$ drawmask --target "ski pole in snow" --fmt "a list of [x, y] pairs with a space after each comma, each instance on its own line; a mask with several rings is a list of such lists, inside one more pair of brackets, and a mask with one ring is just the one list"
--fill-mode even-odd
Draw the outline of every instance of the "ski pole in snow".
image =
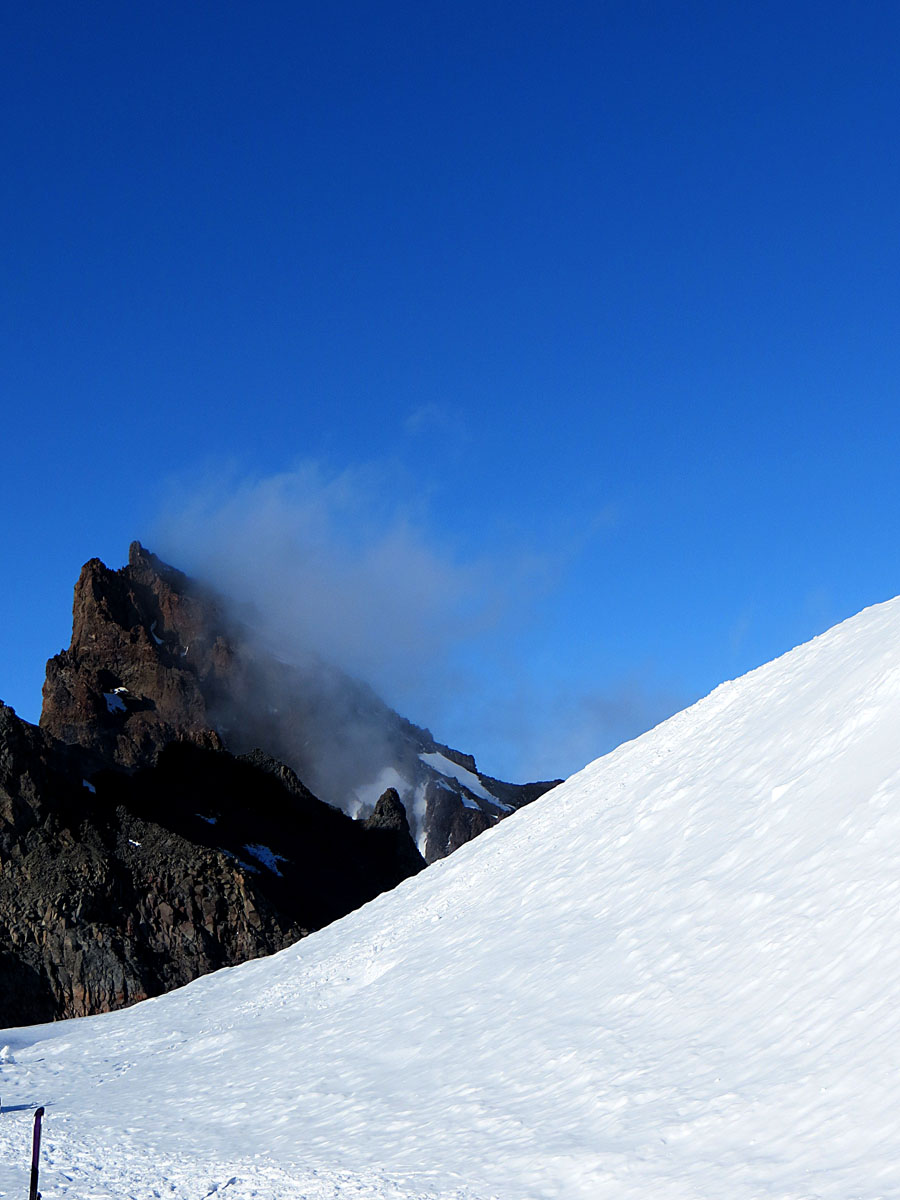
[[34, 1120], [32, 1159], [29, 1200], [41, 1200], [38, 1191], [38, 1170], [41, 1135], [41, 1122], [45, 1111], [43, 1105], [36, 1110]]

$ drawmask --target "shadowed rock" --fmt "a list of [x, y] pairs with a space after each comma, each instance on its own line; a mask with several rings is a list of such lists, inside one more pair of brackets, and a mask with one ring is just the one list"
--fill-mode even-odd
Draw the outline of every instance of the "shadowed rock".
[[392, 858], [398, 870], [408, 875], [415, 874], [425, 866], [425, 861], [412, 841], [407, 815], [396, 789], [388, 787], [377, 802], [373, 814], [364, 822], [366, 829], [382, 840], [385, 846], [390, 848]]
[[[366, 686], [321, 663], [292, 667], [262, 650], [216, 596], [134, 542], [127, 566], [115, 572], [95, 558], [84, 566], [75, 589], [71, 645], [48, 662], [40, 727], [31, 726], [0, 704], [0, 1024], [16, 1024], [108, 1011], [186, 983], [207, 971], [271, 953], [358, 907], [448, 853], [552, 785], [507, 785], [478, 773], [474, 759], [435, 742], [429, 732], [398, 716]], [[339, 807], [365, 814], [373, 783], [386, 775], [405, 786], [383, 790], [367, 820], [356, 820], [317, 797], [321, 787]], [[410, 836], [411, 813], [425, 859]]]
[[398, 852], [399, 834], [369, 829], [317, 800], [288, 769], [250, 756], [244, 759], [184, 742], [165, 746], [152, 766], [132, 772], [98, 767], [97, 757], [63, 745], [0, 705], [0, 963], [4, 1025], [108, 1011], [179, 986], [211, 970], [273, 952], [354, 909], [423, 866], [406, 832], [407, 854]]

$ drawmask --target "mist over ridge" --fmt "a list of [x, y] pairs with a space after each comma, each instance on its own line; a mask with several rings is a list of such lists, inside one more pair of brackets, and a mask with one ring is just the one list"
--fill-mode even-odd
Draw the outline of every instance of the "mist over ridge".
[[223, 472], [173, 488], [148, 540], [162, 557], [227, 597], [231, 611], [268, 653], [320, 677], [324, 690], [333, 692], [332, 667], [363, 683], [402, 715], [475, 754], [481, 769], [504, 779], [554, 778], [575, 771], [600, 753], [651, 726], [687, 702], [674, 688], [662, 687], [638, 667], [628, 677], [572, 682], [541, 647], [547, 636], [545, 609], [577, 550], [580, 534], [532, 545], [486, 541], [479, 553], [466, 553], [435, 533], [427, 487], [397, 464], [372, 464], [336, 471], [309, 460], [292, 470], [265, 477], [243, 477]]
[[[373, 711], [384, 701], [417, 723], [438, 725], [461, 694], [476, 708], [484, 703], [486, 639], [514, 616], [516, 589], [526, 568], [487, 557], [463, 560], [428, 533], [422, 503], [404, 500], [395, 481], [370, 467], [329, 474], [312, 462], [295, 470], [263, 479], [219, 480], [168, 503], [153, 536], [161, 557], [217, 590], [227, 601], [231, 614], [265, 653], [303, 670], [317, 690], [328, 695], [335, 713], [345, 704], [337, 682], [343, 673], [372, 691]], [[355, 726], [356, 737], [370, 713]], [[358, 708], [359, 696], [346, 702]]]

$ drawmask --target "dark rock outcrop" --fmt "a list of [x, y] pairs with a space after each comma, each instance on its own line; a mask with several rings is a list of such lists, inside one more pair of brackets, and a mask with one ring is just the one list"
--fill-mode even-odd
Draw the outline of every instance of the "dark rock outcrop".
[[447, 855], [489, 828], [492, 823], [490, 814], [486, 813], [483, 808], [460, 803], [459, 795], [440, 783], [428, 782], [425, 796], [431, 815], [432, 837], [445, 849]]
[[424, 861], [412, 840], [406, 811], [395, 788], [387, 788], [378, 801], [372, 815], [364, 821], [365, 828], [381, 840], [400, 873], [407, 874], [416, 873]]
[[265, 650], [215, 595], [134, 543], [126, 567], [114, 572], [96, 558], [85, 565], [75, 588], [72, 645], [48, 662], [40, 727], [30, 726], [0, 704], [0, 1026], [108, 1011], [183, 984], [210, 970], [271, 953], [353, 910], [453, 850], [553, 785], [510, 785], [478, 773], [474, 758], [449, 748], [390, 709], [369, 688], [314, 658], [298, 666], [284, 663]]
[[233, 619], [220, 599], [134, 542], [125, 568], [113, 572], [96, 559], [86, 564], [75, 588], [72, 646], [48, 662], [41, 726], [63, 741], [86, 747], [127, 768], [152, 765], [163, 747], [176, 740], [244, 755], [258, 748], [292, 769], [317, 796], [351, 815], [366, 817], [386, 786], [393, 786], [405, 806], [413, 837], [427, 862], [435, 861], [559, 782], [507, 784], [478, 772], [474, 758], [435, 741], [430, 733], [398, 715], [364, 684], [313, 658], [299, 666], [284, 663], [258, 645], [251, 632]]
[[162, 747], [175, 740], [187, 740], [215, 750], [223, 745], [208, 712], [208, 700], [233, 670], [234, 650], [224, 634], [227, 623], [214, 597], [191, 587], [186, 577], [133, 542], [127, 567], [113, 572], [97, 558], [85, 564], [75, 588], [71, 647], [48, 661], [40, 725], [62, 741], [94, 750], [105, 758], [125, 767], [150, 765]]
[[406, 854], [398, 853], [397, 830], [386, 838], [317, 800], [288, 769], [259, 755], [242, 759], [184, 741], [165, 746], [153, 765], [130, 772], [98, 766], [98, 758], [65, 745], [1, 707], [0, 719], [0, 1024], [21, 1024], [114, 1009], [183, 984], [211, 970], [273, 952], [354, 909], [424, 866], [406, 832]]

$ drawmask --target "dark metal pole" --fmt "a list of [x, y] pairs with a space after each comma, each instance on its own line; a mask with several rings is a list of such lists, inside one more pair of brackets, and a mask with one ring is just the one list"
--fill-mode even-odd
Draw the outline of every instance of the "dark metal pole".
[[29, 1200], [40, 1200], [38, 1189], [38, 1178], [41, 1132], [41, 1123], [44, 1112], [44, 1107], [40, 1107], [35, 1111], [34, 1122], [32, 1160]]

